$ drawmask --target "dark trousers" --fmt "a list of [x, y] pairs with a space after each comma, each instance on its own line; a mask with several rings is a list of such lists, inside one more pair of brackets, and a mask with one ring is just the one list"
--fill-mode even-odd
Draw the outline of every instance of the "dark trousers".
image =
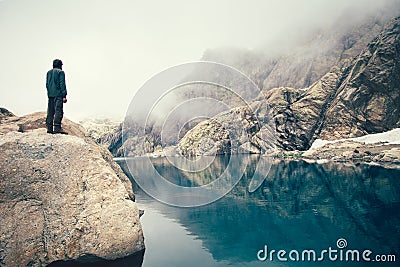
[[47, 130], [52, 131], [53, 131], [53, 124], [54, 126], [54, 131], [61, 130], [61, 123], [63, 116], [63, 98], [59, 97], [49, 97], [48, 100], [48, 105], [46, 122]]

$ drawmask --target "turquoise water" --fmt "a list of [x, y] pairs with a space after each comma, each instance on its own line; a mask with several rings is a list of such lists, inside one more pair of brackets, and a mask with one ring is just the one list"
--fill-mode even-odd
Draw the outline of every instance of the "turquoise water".
[[[182, 208], [170, 206], [159, 202], [146, 194], [134, 183], [134, 190], [138, 207], [146, 211], [141, 218], [146, 246], [142, 266], [382, 266], [399, 266], [400, 250], [400, 170], [390, 170], [375, 166], [344, 164], [311, 164], [301, 161], [274, 161], [266, 179], [256, 191], [249, 193], [247, 189], [257, 163], [257, 157], [253, 157], [246, 169], [244, 175], [230, 193], [217, 201], [204, 206], [193, 208]], [[220, 157], [207, 169], [201, 173], [190, 173], [181, 171], [175, 168], [164, 158], [152, 159], [153, 165], [162, 176], [174, 183], [188, 185], [205, 184], [221, 173], [230, 158]], [[373, 251], [369, 257], [372, 261], [377, 254], [396, 255], [397, 263], [389, 262], [381, 263], [360, 261], [330, 260], [326, 254], [322, 262], [306, 261], [301, 261], [301, 253], [305, 250], [315, 250], [318, 259], [320, 252], [330, 247], [337, 250], [338, 258], [340, 254], [336, 241], [343, 237], [347, 242], [347, 247], [341, 249], [344, 256], [347, 250]], [[276, 254], [264, 261], [258, 260], [257, 253], [266, 247], [270, 250], [285, 250], [288, 261], [280, 261]], [[142, 158], [137, 158], [118, 162], [127, 173], [127, 163], [140, 169]], [[300, 251], [300, 260], [291, 260], [288, 255], [291, 250]], [[237, 175], [233, 170], [232, 175]]]

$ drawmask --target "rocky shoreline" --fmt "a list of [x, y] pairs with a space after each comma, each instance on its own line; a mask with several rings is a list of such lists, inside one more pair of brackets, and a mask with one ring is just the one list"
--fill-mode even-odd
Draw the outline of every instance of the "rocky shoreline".
[[[277, 149], [271, 154], [267, 154], [264, 156], [270, 156], [277, 159], [296, 160], [303, 160], [309, 162], [323, 163], [328, 162], [350, 162], [356, 164], [368, 164], [381, 166], [387, 168], [400, 168], [400, 128], [395, 129], [387, 132], [362, 136], [357, 138], [344, 139], [333, 141], [323, 140], [317, 139], [309, 150], [303, 151], [296, 150], [292, 151], [286, 151], [281, 149]], [[145, 155], [151, 157], [182, 156], [179, 149], [176, 145], [162, 149], [161, 147], [152, 153], [148, 153]], [[250, 154], [259, 154], [259, 151], [255, 151]]]
[[368, 164], [380, 166], [387, 168], [393, 168], [400, 169], [400, 145], [396, 144], [377, 143], [373, 144], [366, 144], [361, 142], [351, 141], [342, 141], [337, 143], [327, 144], [320, 148], [306, 151], [292, 151], [288, 152], [284, 151], [278, 153], [277, 157], [279, 158], [296, 160], [300, 159], [309, 162], [321, 163], [332, 162], [342, 162], [344, 163], [349, 162], [357, 164]]

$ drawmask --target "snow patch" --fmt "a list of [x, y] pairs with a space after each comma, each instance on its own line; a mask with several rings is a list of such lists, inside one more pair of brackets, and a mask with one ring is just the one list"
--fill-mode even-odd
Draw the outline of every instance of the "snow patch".
[[326, 144], [334, 143], [344, 141], [350, 141], [363, 142], [367, 144], [382, 142], [386, 142], [389, 144], [400, 144], [400, 128], [395, 128], [395, 129], [385, 132], [373, 134], [369, 134], [364, 136], [353, 138], [342, 139], [331, 141], [319, 139], [316, 139], [313, 143], [309, 150], [320, 148]]

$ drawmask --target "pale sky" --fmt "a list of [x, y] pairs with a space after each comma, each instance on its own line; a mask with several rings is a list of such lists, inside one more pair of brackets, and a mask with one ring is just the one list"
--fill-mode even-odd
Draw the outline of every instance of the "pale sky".
[[186, 0], [148, 1], [110, 0], [2, 0], [0, 6], [0, 106], [8, 109], [17, 115], [46, 110], [47, 100], [45, 84], [45, 74], [52, 66], [53, 58], [60, 58], [64, 63], [69, 101], [65, 106], [65, 116], [76, 121], [89, 116], [102, 117], [123, 117], [134, 94], [143, 83], [157, 73], [171, 66], [200, 59], [205, 50], [227, 46], [251, 49], [259, 49], [265, 45], [292, 42], [293, 36], [312, 28], [329, 26], [346, 10], [354, 10], [354, 14], [361, 12], [372, 12], [386, 1], [354, 0], [270, 0], [210, 0], [194, 1]]

